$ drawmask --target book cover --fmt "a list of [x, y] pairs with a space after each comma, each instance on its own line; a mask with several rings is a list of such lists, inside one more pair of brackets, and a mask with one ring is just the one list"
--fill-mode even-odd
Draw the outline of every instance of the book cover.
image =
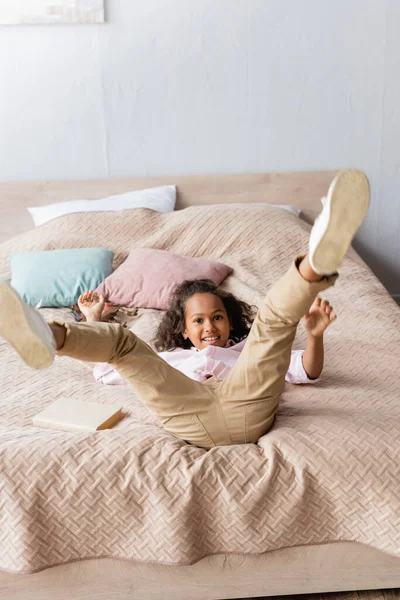
[[38, 414], [34, 416], [32, 421], [34, 426], [73, 432], [93, 432], [97, 430], [103, 430], [111, 427], [123, 417], [122, 409], [110, 405], [84, 401], [71, 398], [60, 398], [51, 404]]

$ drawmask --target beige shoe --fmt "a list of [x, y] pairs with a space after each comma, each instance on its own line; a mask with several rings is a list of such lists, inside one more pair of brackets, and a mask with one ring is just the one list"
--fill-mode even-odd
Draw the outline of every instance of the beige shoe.
[[320, 275], [329, 275], [337, 272], [352, 241], [367, 213], [369, 205], [369, 185], [367, 177], [361, 171], [354, 169], [339, 172], [330, 185], [327, 197], [322, 199], [323, 207], [322, 211], [315, 221], [309, 240], [309, 259], [312, 269]]
[[0, 278], [0, 336], [4, 337], [14, 348], [25, 362], [33, 368], [40, 369], [48, 367], [53, 361], [55, 353], [55, 344], [53, 335], [50, 327], [37, 310], [33, 309], [22, 300], [14, 289]]

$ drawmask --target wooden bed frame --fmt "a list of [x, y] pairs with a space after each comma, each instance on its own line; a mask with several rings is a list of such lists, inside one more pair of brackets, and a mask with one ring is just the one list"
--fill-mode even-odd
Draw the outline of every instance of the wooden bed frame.
[[212, 175], [169, 177], [157, 177], [70, 181], [5, 183], [0, 183], [0, 242], [19, 233], [29, 230], [33, 227], [33, 220], [25, 208], [79, 199], [98, 199], [125, 192], [159, 186], [177, 184], [177, 210], [193, 205], [210, 205], [220, 203], [246, 203], [250, 202], [282, 204], [289, 204], [301, 208], [308, 219], [315, 217], [320, 207], [319, 200], [326, 192], [330, 182], [334, 175], [334, 171], [316, 172], [228, 175]]
[[[400, 587], [400, 559], [366, 546], [350, 541], [330, 544], [293, 547], [258, 555], [222, 554], [208, 557], [191, 566], [168, 566], [127, 561], [110, 558], [86, 560], [55, 567], [33, 574], [11, 574], [0, 571], [0, 598], [17, 598], [21, 600], [110, 600], [146, 599], [159, 600], [206, 600], [278, 595], [315, 593]], [[0, 241], [33, 228], [33, 223], [25, 207], [79, 199], [97, 199], [128, 191], [169, 184], [177, 184], [177, 210], [193, 205], [258, 202], [291, 205], [302, 209], [304, 218], [311, 222], [320, 209], [319, 200], [326, 192], [335, 171], [291, 173], [132, 178], [99, 180], [0, 184]]]

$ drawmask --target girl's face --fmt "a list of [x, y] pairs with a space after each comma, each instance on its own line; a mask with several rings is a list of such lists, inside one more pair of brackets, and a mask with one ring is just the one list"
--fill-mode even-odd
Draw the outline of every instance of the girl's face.
[[203, 349], [211, 345], [220, 347], [224, 347], [228, 343], [231, 326], [222, 298], [211, 293], [196, 293], [187, 300], [185, 310], [185, 328], [183, 332], [183, 336], [191, 341], [196, 348]]

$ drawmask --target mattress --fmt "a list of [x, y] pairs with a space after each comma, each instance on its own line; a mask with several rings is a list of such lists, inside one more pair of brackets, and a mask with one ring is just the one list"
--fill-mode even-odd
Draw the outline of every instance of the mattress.
[[[400, 555], [399, 466], [400, 385], [396, 375], [400, 357], [400, 311], [368, 267], [348, 257], [344, 263], [337, 284], [325, 294], [339, 315], [325, 337], [325, 366], [322, 381], [312, 386], [286, 386], [273, 429], [255, 444], [218, 447], [207, 451], [189, 445], [164, 431], [128, 386], [102, 386], [93, 381], [91, 365], [59, 356], [51, 369], [32, 372], [4, 341], [0, 339], [0, 518], [0, 569], [13, 572], [34, 572], [50, 566], [90, 558], [109, 557], [169, 565], [188, 565], [213, 554], [230, 553], [258, 554], [289, 547], [345, 541], [358, 542], [396, 556]], [[10, 277], [7, 257], [11, 252], [76, 247], [107, 247], [115, 252], [114, 268], [122, 262], [132, 247], [151, 247], [220, 260], [235, 269], [222, 287], [249, 303], [260, 305], [269, 286], [286, 270], [295, 255], [307, 249], [309, 226], [289, 213], [263, 204], [234, 204], [190, 208], [163, 215], [143, 208], [114, 214], [66, 215], [0, 245], [0, 276]], [[73, 397], [123, 406], [126, 417], [113, 429], [85, 435], [33, 428], [32, 417], [58, 397]], [[149, 344], [163, 313], [141, 308], [132, 322], [133, 330]], [[68, 309], [41, 309], [45, 317], [73, 319]], [[300, 324], [294, 347], [305, 347], [305, 332]]]

